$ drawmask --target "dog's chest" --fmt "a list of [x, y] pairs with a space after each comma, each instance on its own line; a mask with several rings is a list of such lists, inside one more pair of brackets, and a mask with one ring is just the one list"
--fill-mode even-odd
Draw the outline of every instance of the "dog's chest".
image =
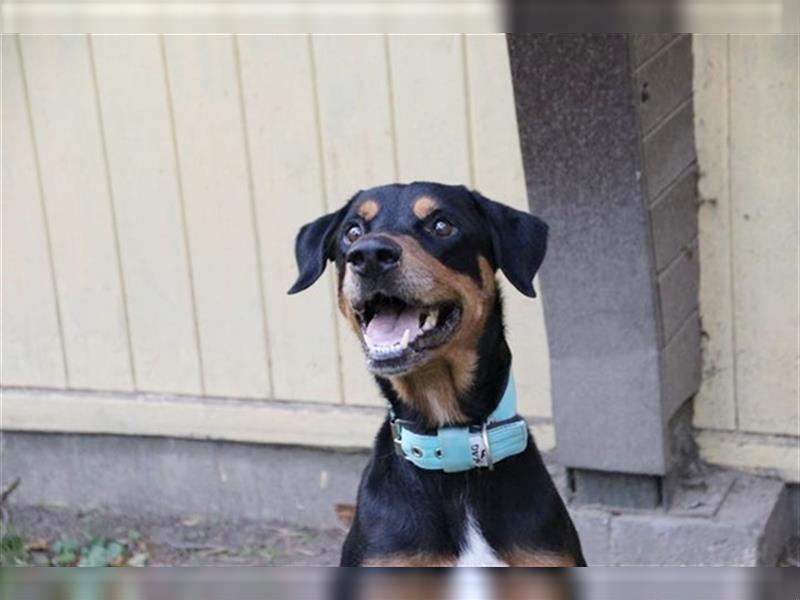
[[459, 551], [457, 566], [462, 567], [504, 567], [508, 565], [497, 557], [497, 555], [485, 538], [478, 523], [469, 510], [466, 512], [465, 529]]

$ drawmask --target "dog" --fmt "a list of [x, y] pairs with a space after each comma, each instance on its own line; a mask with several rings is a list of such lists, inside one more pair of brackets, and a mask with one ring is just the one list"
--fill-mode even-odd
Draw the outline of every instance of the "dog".
[[584, 566], [585, 562], [576, 529], [552, 481], [524, 420], [517, 414], [509, 348], [504, 333], [502, 300], [496, 277], [498, 268], [519, 292], [535, 298], [533, 279], [545, 256], [548, 228], [540, 219], [487, 198], [465, 187], [426, 182], [384, 185], [358, 192], [340, 209], [303, 226], [296, 237], [295, 251], [299, 274], [289, 294], [307, 289], [322, 275], [329, 261], [336, 263], [338, 307], [362, 344], [368, 367], [390, 407], [360, 482], [354, 519], [342, 549], [341, 566]]

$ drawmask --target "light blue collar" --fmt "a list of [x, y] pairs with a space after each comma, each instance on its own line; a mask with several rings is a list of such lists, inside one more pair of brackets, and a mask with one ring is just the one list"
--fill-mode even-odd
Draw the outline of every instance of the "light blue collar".
[[461, 427], [441, 427], [434, 436], [413, 432], [410, 422], [398, 419], [390, 409], [390, 424], [396, 452], [420, 468], [427, 470], [443, 470], [447, 472], [460, 472], [479, 467], [487, 467], [491, 470], [497, 462], [522, 452], [527, 448], [528, 430], [526, 421], [516, 413], [516, 393], [513, 377], [510, 372], [503, 396], [497, 407], [481, 426]]

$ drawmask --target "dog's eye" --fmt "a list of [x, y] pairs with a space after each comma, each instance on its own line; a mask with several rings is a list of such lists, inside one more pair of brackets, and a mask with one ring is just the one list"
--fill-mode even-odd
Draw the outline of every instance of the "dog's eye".
[[440, 237], [446, 237], [450, 236], [454, 232], [455, 228], [450, 222], [442, 218], [438, 218], [434, 223], [432, 229], [435, 234]]
[[350, 244], [354, 243], [357, 239], [361, 237], [362, 233], [361, 227], [357, 225], [353, 225], [346, 230], [344, 237], [345, 241]]

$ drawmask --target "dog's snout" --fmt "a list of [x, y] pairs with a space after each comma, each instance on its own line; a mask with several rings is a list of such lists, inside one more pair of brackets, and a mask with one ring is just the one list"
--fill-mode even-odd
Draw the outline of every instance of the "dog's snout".
[[403, 249], [395, 242], [385, 237], [365, 238], [353, 245], [347, 254], [346, 259], [358, 275], [368, 278], [375, 278], [396, 268], [399, 264]]

